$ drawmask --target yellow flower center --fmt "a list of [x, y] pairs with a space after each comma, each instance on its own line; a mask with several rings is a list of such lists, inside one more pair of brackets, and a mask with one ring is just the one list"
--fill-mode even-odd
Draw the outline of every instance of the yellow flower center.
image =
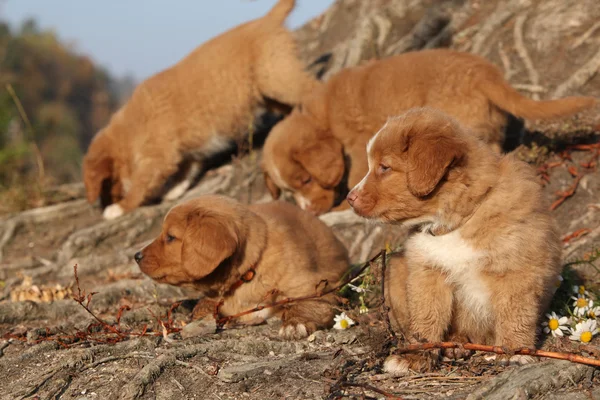
[[551, 330], [555, 330], [558, 329], [559, 325], [559, 321], [558, 320], [553, 318], [554, 319], [550, 319], [548, 325]]
[[591, 318], [596, 318], [596, 315], [594, 311], [592, 310], [591, 309], [588, 313], [588, 316]]
[[582, 295], [585, 294], [585, 286], [581, 285], [580, 284], [578, 291], [578, 293]]
[[583, 308], [587, 306], [587, 300], [584, 298], [578, 298], [576, 304], [578, 308]]
[[342, 329], [347, 329], [349, 325], [347, 320], [343, 319], [340, 321], [340, 325]]
[[583, 332], [580, 337], [581, 342], [586, 343], [590, 342], [592, 338], [592, 332], [588, 331], [584, 332]]

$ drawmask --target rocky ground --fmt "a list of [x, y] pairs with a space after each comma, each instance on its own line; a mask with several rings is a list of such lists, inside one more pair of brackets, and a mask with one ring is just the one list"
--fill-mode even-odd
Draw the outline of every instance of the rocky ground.
[[[194, 294], [172, 287], [156, 285], [141, 275], [131, 257], [158, 232], [162, 218], [172, 203], [144, 207], [116, 221], [103, 221], [99, 208], [89, 206], [83, 198], [83, 187], [78, 184], [57, 188], [56, 204], [2, 217], [0, 229], [0, 398], [155, 399], [242, 399], [376, 397], [475, 399], [538, 398], [575, 399], [600, 398], [595, 368], [563, 361], [545, 361], [522, 367], [501, 367], [482, 353], [463, 363], [444, 363], [437, 371], [396, 378], [382, 374], [381, 363], [390, 350], [387, 331], [373, 297], [371, 313], [359, 315], [355, 301], [345, 306], [347, 311], [359, 324], [346, 331], [320, 331], [303, 341], [287, 342], [278, 338], [278, 320], [262, 326], [194, 336], [195, 324], [190, 324], [190, 313], [195, 303]], [[574, 94], [600, 96], [600, 3], [596, 0], [499, 0], [485, 1], [373, 0], [338, 0], [328, 11], [296, 32], [304, 58], [315, 73], [325, 79], [340, 69], [366, 60], [417, 49], [446, 46], [484, 55], [503, 69], [507, 78], [527, 95], [545, 98]], [[600, 173], [598, 168], [600, 121], [597, 109], [566, 121], [547, 123], [527, 122], [525, 135], [512, 141], [520, 157], [537, 167], [565, 240], [564, 261], [569, 264], [568, 281], [581, 281], [593, 289], [600, 284], [597, 267], [589, 263], [573, 263], [591, 257], [600, 246]], [[233, 155], [232, 160], [209, 172], [185, 198], [220, 192], [246, 202], [269, 201], [258, 166], [260, 149]], [[322, 216], [349, 248], [354, 263], [361, 264], [386, 246], [400, 246], [404, 235], [401, 229], [365, 224], [348, 211]], [[547, 340], [543, 347], [560, 351], [573, 351], [595, 356], [596, 345], [581, 349], [567, 340]], [[80, 290], [99, 293], [79, 304], [70, 297]], [[74, 265], [78, 266], [79, 288], [74, 278]], [[100, 325], [95, 317], [108, 322], [113, 328]], [[172, 304], [184, 301], [170, 313]]]

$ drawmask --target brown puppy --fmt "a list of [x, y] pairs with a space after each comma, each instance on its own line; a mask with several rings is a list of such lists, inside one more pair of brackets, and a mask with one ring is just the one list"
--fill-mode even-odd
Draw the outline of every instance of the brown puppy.
[[[305, 93], [311, 91], [319, 83], [308, 75], [297, 57], [294, 39], [282, 23], [294, 6], [295, 0], [279, 0], [272, 10], [262, 18], [241, 25], [203, 44], [176, 65], [142, 82], [136, 89], [131, 98], [112, 118], [109, 124], [93, 140], [83, 163], [83, 173], [88, 201], [95, 202], [108, 183], [112, 204], [103, 212], [106, 218], [115, 218], [139, 206], [149, 199], [164, 194], [164, 184], [182, 167], [193, 175], [202, 169], [190, 160], [200, 162], [207, 157], [227, 149], [243, 137], [259, 108], [272, 100], [290, 106], [297, 104]], [[165, 198], [172, 200], [181, 196], [193, 180], [191, 176], [169, 191]]]
[[[330, 210], [335, 204], [337, 186], [347, 186], [342, 180], [346, 171], [349, 189], [357, 184], [367, 171], [365, 147], [372, 134], [380, 128], [390, 116], [398, 115], [413, 107], [430, 106], [441, 110], [456, 118], [474, 134], [500, 151], [509, 113], [522, 118], [539, 119], [567, 116], [592, 106], [596, 101], [589, 97], [573, 97], [550, 101], [535, 101], [522, 96], [505, 81], [501, 71], [484, 58], [468, 53], [440, 49], [408, 53], [341, 71], [331, 79], [287, 118], [276, 125], [265, 142], [262, 165], [267, 183], [274, 198], [278, 197], [281, 189], [292, 191], [297, 203], [303, 208], [319, 214]], [[350, 159], [345, 164], [344, 153]]]
[[[315, 217], [288, 203], [276, 202], [246, 206], [226, 197], [210, 195], [186, 202], [173, 208], [166, 216], [160, 236], [135, 256], [141, 270], [157, 282], [194, 288], [210, 299], [225, 299], [219, 311], [224, 316], [231, 315], [286, 298], [315, 294], [326, 279], [328, 288], [335, 286], [349, 266], [347, 251], [325, 224]], [[238, 322], [249, 324], [260, 323], [272, 315], [282, 315], [283, 325], [279, 333], [286, 338], [302, 338], [319, 328], [330, 327], [333, 323], [335, 297], [328, 295], [317, 299], [298, 302], [285, 307], [269, 308], [241, 317]], [[251, 268], [256, 274], [250, 281], [234, 287]]]
[[[369, 172], [348, 195], [348, 200], [357, 214], [367, 218], [390, 223], [400, 223], [413, 228], [404, 247], [404, 256], [392, 259], [389, 294], [392, 318], [414, 337], [433, 342], [443, 341], [449, 334], [463, 336], [472, 341], [511, 348], [532, 347], [536, 344], [536, 326], [553, 293], [553, 285], [561, 269], [561, 244], [534, 170], [511, 155], [501, 156], [460, 126], [456, 120], [437, 110], [424, 108], [411, 110], [399, 117], [390, 119], [367, 145]], [[408, 365], [392, 358], [387, 365], [404, 368]]]

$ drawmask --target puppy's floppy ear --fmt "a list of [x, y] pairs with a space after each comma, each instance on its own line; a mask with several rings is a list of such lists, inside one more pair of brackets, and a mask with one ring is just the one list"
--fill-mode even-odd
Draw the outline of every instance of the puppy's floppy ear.
[[103, 186], [103, 181], [112, 177], [113, 167], [113, 159], [108, 148], [104, 144], [102, 137], [94, 140], [90, 146], [86, 155], [83, 161], [83, 177], [86, 194], [87, 199], [89, 203], [94, 203], [101, 194]]
[[280, 189], [274, 182], [266, 171], [263, 172], [266, 186], [270, 193], [273, 199], [277, 199], [279, 198], [281, 194], [281, 190]]
[[462, 158], [465, 154], [465, 150], [466, 144], [453, 135], [449, 129], [445, 133], [443, 129], [438, 131], [428, 132], [415, 132], [408, 137], [407, 145], [408, 159], [408, 172], [407, 176], [408, 188], [413, 195], [417, 197], [423, 197], [429, 195], [437, 186], [454, 162]]
[[182, 268], [191, 278], [199, 280], [210, 274], [225, 260], [230, 257], [237, 251], [239, 242], [239, 234], [231, 222], [215, 216], [209, 215], [204, 215], [197, 212], [192, 212], [187, 217], [187, 226], [182, 239]]
[[328, 137], [318, 139], [303, 148], [297, 149], [292, 152], [292, 158], [300, 164], [311, 176], [321, 186], [326, 189], [331, 189], [337, 186], [343, 177], [345, 167], [343, 151], [341, 143], [332, 137]]

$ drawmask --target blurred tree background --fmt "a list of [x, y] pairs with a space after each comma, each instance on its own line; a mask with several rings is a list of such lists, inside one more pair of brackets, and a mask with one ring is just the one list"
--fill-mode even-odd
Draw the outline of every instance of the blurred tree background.
[[108, 122], [111, 114], [130, 94], [134, 84], [131, 78], [116, 79], [85, 56], [76, 53], [72, 47], [60, 41], [52, 30], [40, 30], [34, 20], [27, 20], [16, 30], [0, 20], [0, 214], [46, 204], [44, 193], [49, 187], [79, 180], [81, 173], [81, 159], [95, 133]]

